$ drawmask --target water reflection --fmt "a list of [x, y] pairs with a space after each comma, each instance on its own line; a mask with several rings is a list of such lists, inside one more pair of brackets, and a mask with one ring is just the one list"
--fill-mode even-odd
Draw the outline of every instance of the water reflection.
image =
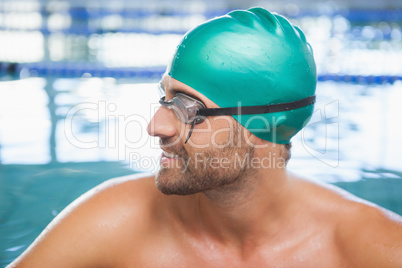
[[49, 116], [49, 111], [47, 107], [48, 99], [45, 91], [43, 90], [46, 84], [45, 79], [31, 79], [25, 80], [5, 82], [1, 82], [0, 93], [0, 143], [2, 144], [1, 153], [2, 162], [6, 161], [22, 163], [29, 163], [32, 161], [37, 161], [41, 163], [45, 163], [49, 161], [48, 144], [49, 142], [48, 137], [52, 123]]
[[401, 171], [399, 160], [402, 155], [401, 151], [402, 137], [402, 127], [394, 123], [399, 121], [399, 115], [402, 111], [398, 102], [402, 97], [402, 84], [374, 86], [345, 84], [345, 83], [324, 82], [319, 84], [317, 91], [317, 101], [316, 110], [311, 121], [305, 130], [295, 137], [295, 145], [298, 141], [302, 146], [295, 146], [293, 152], [293, 159], [290, 163], [290, 167], [301, 171], [305, 174], [318, 180], [337, 181], [348, 181], [359, 180], [366, 176], [365, 172], [372, 171], [379, 169]]
[[151, 117], [154, 109], [158, 107], [156, 85], [152, 83], [131, 83], [127, 81], [118, 81], [111, 78], [65, 79], [47, 78], [49, 79], [36, 78], [7, 82], [1, 82], [0, 97], [0, 140], [2, 145], [1, 154], [2, 164], [43, 164], [51, 162], [110, 161], [127, 160], [131, 151], [135, 150], [139, 153], [151, 150], [151, 141], [146, 133], [145, 128]]

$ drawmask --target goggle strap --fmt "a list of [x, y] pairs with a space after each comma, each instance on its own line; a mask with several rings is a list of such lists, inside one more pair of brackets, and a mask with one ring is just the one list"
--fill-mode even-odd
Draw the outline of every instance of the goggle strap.
[[[187, 138], [185, 142], [185, 144], [187, 143], [191, 136], [193, 132], [194, 126], [195, 128], [196, 120], [192, 120], [194, 121], [192, 122], [190, 130]], [[198, 115], [198, 110], [197, 113]]]
[[316, 96], [314, 95], [309, 97], [299, 100], [291, 102], [275, 104], [268, 105], [254, 106], [234, 107], [222, 108], [218, 108], [198, 109], [198, 116], [208, 116], [231, 115], [236, 115], [259, 114], [272, 113], [292, 110], [304, 107], [310, 105], [314, 104], [316, 100]]

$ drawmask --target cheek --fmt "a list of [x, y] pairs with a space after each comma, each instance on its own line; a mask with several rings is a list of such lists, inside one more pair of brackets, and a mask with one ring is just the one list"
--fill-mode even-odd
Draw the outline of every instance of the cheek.
[[239, 136], [237, 132], [239, 129], [236, 123], [237, 123], [232, 117], [226, 116], [223, 116], [219, 117], [215, 117], [214, 120], [214, 127], [212, 131], [211, 138], [211, 143], [220, 148], [227, 147], [232, 147], [236, 145], [237, 143], [237, 137]]
[[[210, 121], [211, 120], [206, 119], [205, 121], [199, 124], [196, 124], [193, 130], [192, 134], [190, 138], [185, 146], [187, 150], [192, 151], [197, 151], [197, 149], [205, 149], [210, 147], [210, 143], [212, 130], [212, 125]], [[189, 126], [186, 131], [186, 139], [191, 127]]]
[[212, 132], [211, 140], [212, 144], [213, 144], [220, 147], [220, 146], [225, 145], [229, 146], [229, 145], [233, 144], [233, 130], [232, 130], [229, 128], [220, 128]]
[[197, 125], [194, 129], [193, 133], [187, 145], [191, 146], [195, 150], [199, 149], [214, 148], [222, 148], [232, 146], [237, 143], [236, 138], [238, 135], [234, 132], [237, 131], [236, 125], [233, 118], [226, 116], [217, 116], [215, 117], [211, 117], [206, 120], [202, 123]]

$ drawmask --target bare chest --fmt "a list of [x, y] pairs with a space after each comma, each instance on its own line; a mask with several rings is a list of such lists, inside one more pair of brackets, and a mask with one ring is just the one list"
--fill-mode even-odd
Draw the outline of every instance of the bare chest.
[[317, 239], [307, 240], [302, 244], [295, 244], [291, 241], [284, 241], [274, 244], [268, 243], [260, 247], [243, 251], [234, 250], [232, 246], [228, 245], [218, 245], [211, 243], [199, 243], [195, 242], [187, 243], [179, 243], [176, 241], [159, 241], [159, 243], [145, 243], [143, 248], [121, 260], [119, 267], [225, 267], [317, 267], [338, 267], [345, 264], [337, 250], [335, 245], [316, 238]]

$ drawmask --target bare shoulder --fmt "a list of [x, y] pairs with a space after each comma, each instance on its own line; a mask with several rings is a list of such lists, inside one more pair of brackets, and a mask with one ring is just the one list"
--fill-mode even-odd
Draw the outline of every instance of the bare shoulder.
[[311, 183], [307, 182], [310, 194], [314, 194], [314, 198], [315, 202], [321, 202], [321, 211], [326, 211], [322, 214], [334, 223], [334, 239], [340, 253], [351, 267], [402, 267], [402, 217], [392, 212], [353, 195], [337, 187], [330, 185]]
[[56, 217], [28, 249], [9, 267], [86, 267], [90, 266], [101, 267], [108, 267], [110, 263], [115, 263], [115, 258], [124, 253], [125, 243], [130, 243], [134, 247], [133, 241], [142, 241], [140, 236], [146, 233], [146, 228], [150, 228], [154, 211], [151, 207], [154, 206], [160, 194], [155, 187], [153, 176], [146, 176], [134, 175], [108, 180], [83, 195], [72, 203]]
[[343, 217], [337, 229], [337, 236], [344, 254], [349, 260], [353, 260], [352, 264], [355, 266], [374, 267], [402, 267], [402, 219], [399, 215], [380, 207], [365, 201], [357, 199], [351, 199], [346, 201], [343, 207]]

